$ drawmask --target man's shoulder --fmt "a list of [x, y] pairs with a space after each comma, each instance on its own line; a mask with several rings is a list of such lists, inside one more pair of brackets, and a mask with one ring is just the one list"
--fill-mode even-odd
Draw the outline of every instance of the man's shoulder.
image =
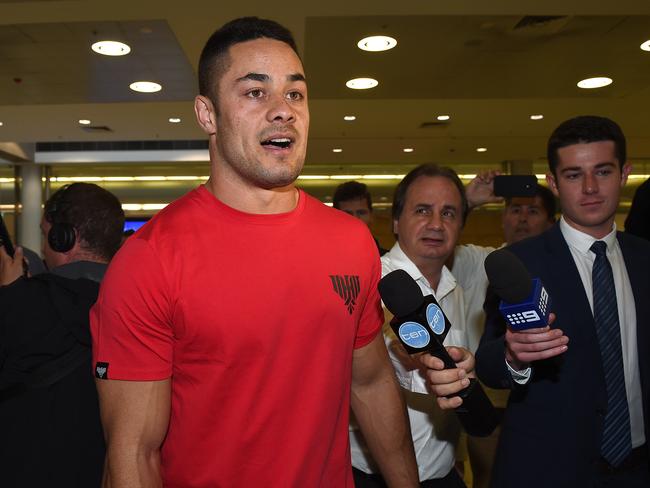
[[627, 233], [618, 231], [617, 234], [617, 238], [620, 244], [624, 251], [629, 250], [633, 252], [642, 256], [650, 258], [650, 241], [632, 234]]
[[522, 256], [527, 256], [533, 254], [540, 255], [541, 251], [553, 244], [558, 244], [564, 241], [561, 232], [555, 226], [550, 229], [536, 236], [530, 237], [509, 245], [505, 248], [516, 254]]
[[454, 256], [452, 269], [459, 265], [461, 265], [466, 262], [475, 262], [479, 261], [481, 262], [492, 252], [497, 248], [494, 247], [482, 246], [471, 244], [460, 244], [454, 250]]

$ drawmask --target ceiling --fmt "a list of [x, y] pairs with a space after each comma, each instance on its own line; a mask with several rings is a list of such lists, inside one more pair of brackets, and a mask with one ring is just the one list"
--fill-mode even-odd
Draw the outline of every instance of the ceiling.
[[[203, 44], [216, 27], [237, 16], [256, 15], [280, 21], [294, 32], [304, 61], [309, 87], [311, 126], [305, 175], [403, 174], [419, 162], [436, 162], [451, 165], [461, 173], [472, 174], [483, 169], [508, 167], [508, 161], [544, 174], [545, 139], [560, 121], [578, 114], [602, 114], [618, 120], [628, 137], [629, 153], [637, 174], [650, 174], [650, 133], [646, 121], [650, 106], [650, 53], [639, 50], [639, 45], [650, 38], [650, 3], [646, 0], [591, 1], [459, 0], [439, 3], [430, 0], [305, 2], [301, 1], [228, 3], [202, 0], [22, 1], [0, 0], [0, 157], [0, 203], [12, 202], [12, 184], [1, 179], [14, 176], [10, 164], [22, 158], [33, 159], [34, 144], [56, 142], [158, 141], [156, 156], [135, 150], [126, 157], [114, 151], [93, 151], [80, 144], [72, 165], [68, 155], [50, 152], [46, 158], [54, 177], [102, 176], [207, 175], [205, 155], [185, 161], [169, 148], [172, 141], [205, 140], [193, 119], [192, 100], [196, 92], [196, 64]], [[195, 181], [114, 183], [108, 184], [124, 201], [167, 202], [195, 185]], [[107, 38], [126, 41], [133, 48], [130, 55], [114, 59], [92, 53], [90, 43]], [[366, 53], [355, 47], [359, 38], [382, 33], [397, 38], [397, 48], [383, 53]], [[605, 74], [615, 80], [609, 87], [586, 91], [575, 87], [580, 78]], [[301, 185], [325, 200], [339, 180], [300, 180]], [[144, 78], [160, 82], [164, 90], [155, 94], [139, 94], [129, 90], [128, 84]], [[377, 78], [380, 86], [364, 92], [345, 88], [348, 79], [363, 76]], [[381, 199], [388, 200], [395, 180], [372, 180], [371, 186]], [[439, 113], [452, 116], [446, 124], [435, 121]], [[94, 130], [77, 124], [81, 118], [91, 120]], [[528, 116], [542, 113], [545, 119], [533, 122]], [[358, 117], [352, 122], [343, 121], [344, 114]], [[168, 117], [181, 117], [181, 123], [171, 124]], [[476, 147], [487, 147], [486, 153], [476, 153]]]

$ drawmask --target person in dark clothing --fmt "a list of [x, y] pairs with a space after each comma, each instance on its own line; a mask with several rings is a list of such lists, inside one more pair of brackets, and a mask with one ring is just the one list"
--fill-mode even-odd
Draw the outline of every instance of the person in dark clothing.
[[625, 232], [650, 240], [650, 178], [638, 187], [634, 195], [630, 210], [625, 221]]
[[[349, 181], [338, 186], [335, 191], [333, 199], [333, 207], [361, 220], [369, 227], [372, 220], [372, 202], [370, 194], [366, 185], [356, 181]], [[384, 255], [388, 250], [382, 247], [377, 239], [373, 237], [377, 246], [380, 256]]]
[[23, 250], [18, 246], [13, 260], [1, 249], [0, 254], [0, 483], [4, 486], [37, 487], [43, 486], [93, 488], [101, 485], [105, 449], [99, 414], [97, 394], [92, 373], [88, 311], [96, 300], [101, 280], [108, 262], [120, 244], [124, 218], [120, 203], [111, 193], [93, 184], [75, 183], [58, 191], [46, 202], [41, 227], [44, 237], [43, 254], [50, 272], [28, 277], [23, 276], [22, 262]]

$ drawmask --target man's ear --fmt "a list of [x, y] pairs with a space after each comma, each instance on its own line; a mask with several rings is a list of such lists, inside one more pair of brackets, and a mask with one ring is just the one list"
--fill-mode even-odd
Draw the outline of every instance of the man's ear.
[[211, 100], [199, 94], [195, 99], [194, 106], [195, 116], [200, 127], [209, 135], [214, 135], [217, 131], [215, 111], [214, 106]]
[[554, 196], [559, 198], [559, 193], [555, 176], [551, 173], [550, 172], [546, 174], [546, 180], [549, 187], [554, 195]]
[[394, 235], [398, 235], [398, 220], [393, 220], [393, 233]]
[[625, 163], [622, 168], [622, 176], [621, 187], [623, 187], [626, 183], [629, 176], [633, 168], [632, 167], [631, 163]]

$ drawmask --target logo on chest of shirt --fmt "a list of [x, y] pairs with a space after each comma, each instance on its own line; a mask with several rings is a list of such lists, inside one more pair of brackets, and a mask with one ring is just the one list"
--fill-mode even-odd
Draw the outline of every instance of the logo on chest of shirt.
[[350, 315], [353, 313], [360, 290], [360, 281], [359, 276], [353, 275], [330, 275], [334, 291], [341, 297]]

